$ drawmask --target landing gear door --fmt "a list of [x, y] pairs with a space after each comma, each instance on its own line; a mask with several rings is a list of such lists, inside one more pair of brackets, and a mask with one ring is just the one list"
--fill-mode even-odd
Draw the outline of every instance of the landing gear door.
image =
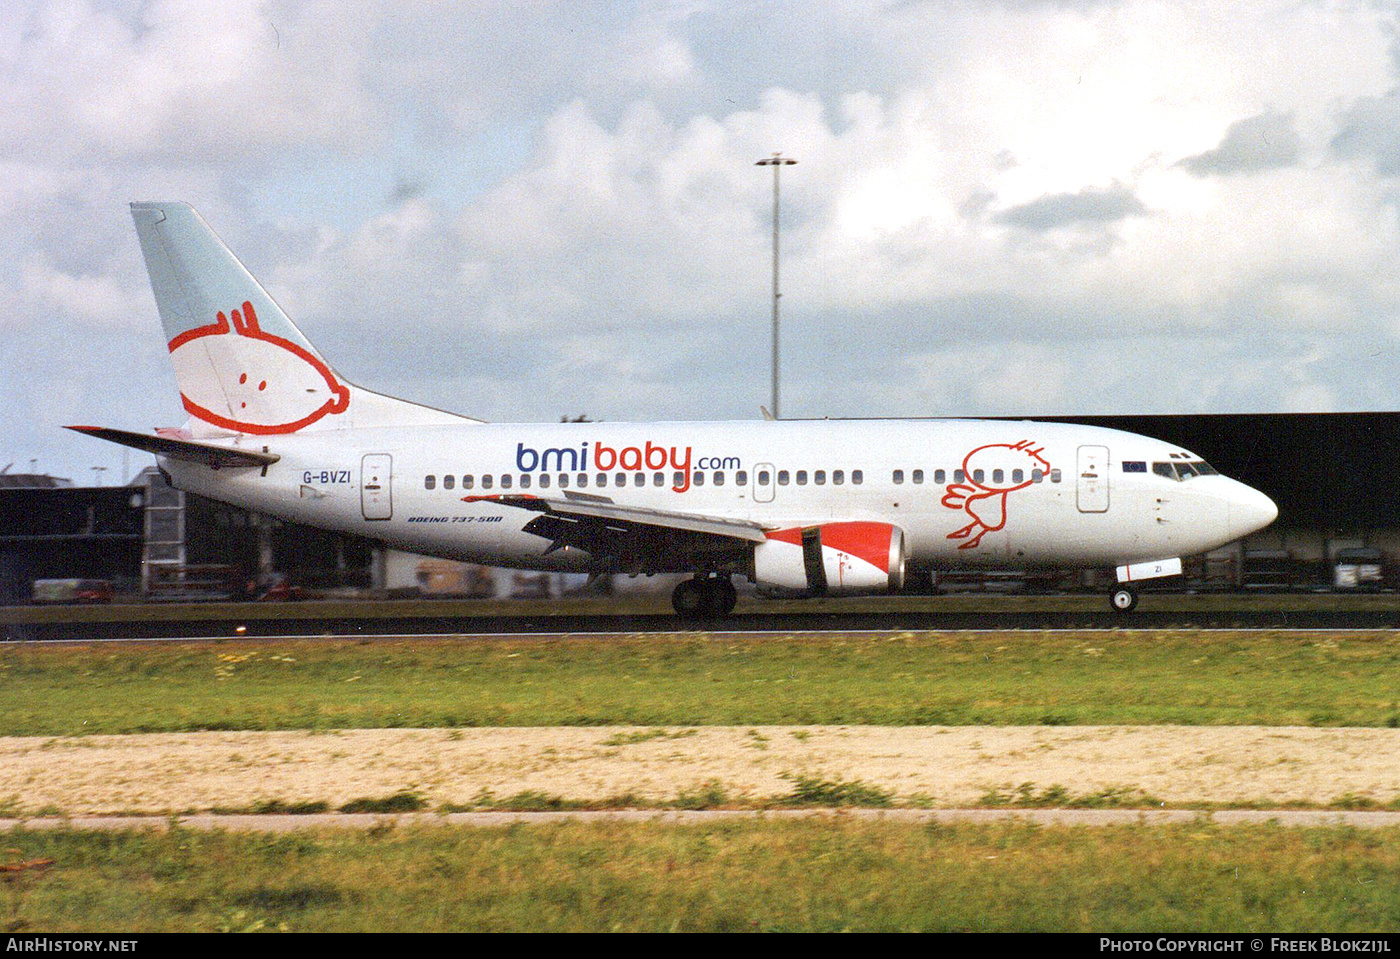
[[365, 520], [388, 520], [392, 518], [392, 457], [388, 454], [367, 454], [362, 457], [361, 480], [361, 490], [362, 512]]
[[1077, 474], [1077, 501], [1079, 511], [1089, 513], [1107, 512], [1109, 505], [1109, 452], [1106, 447], [1085, 445], [1078, 448]]
[[762, 463], [754, 466], [753, 501], [761, 503], [773, 502], [774, 497], [774, 489], [775, 473], [772, 464]]

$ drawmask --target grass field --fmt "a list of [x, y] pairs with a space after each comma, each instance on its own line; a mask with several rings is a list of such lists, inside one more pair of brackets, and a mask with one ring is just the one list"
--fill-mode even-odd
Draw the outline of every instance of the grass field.
[[168, 731], [471, 726], [831, 724], [920, 725], [1063, 725], [1118, 724], [1394, 726], [1400, 723], [1400, 637], [1389, 631], [1362, 636], [1145, 630], [1105, 632], [909, 633], [739, 640], [694, 634], [616, 639], [251, 643], [234, 640], [190, 645], [11, 646], [0, 651], [0, 736]]
[[142, 831], [10, 833], [5, 842], [27, 858], [54, 858], [54, 867], [0, 893], [0, 930], [247, 930], [903, 930], [1226, 931], [1393, 930], [1400, 922], [1400, 835], [1395, 831], [1216, 826], [1077, 828], [1040, 828], [1024, 825], [915, 825], [831, 820], [757, 821], [687, 826], [573, 823], [492, 829], [433, 827], [286, 835]]

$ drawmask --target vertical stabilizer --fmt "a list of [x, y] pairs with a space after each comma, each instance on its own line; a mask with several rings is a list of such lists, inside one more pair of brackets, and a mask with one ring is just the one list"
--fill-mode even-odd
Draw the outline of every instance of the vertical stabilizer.
[[263, 435], [295, 433], [299, 430], [472, 421], [353, 387], [337, 375], [270, 296], [191, 206], [181, 202], [136, 202], [131, 209], [185, 407], [196, 435], [239, 433]]

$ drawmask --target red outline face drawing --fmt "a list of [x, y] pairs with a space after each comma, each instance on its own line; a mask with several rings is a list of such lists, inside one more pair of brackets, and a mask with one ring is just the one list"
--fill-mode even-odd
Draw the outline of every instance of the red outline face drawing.
[[[231, 310], [231, 320], [220, 310], [216, 323], [188, 330], [174, 337], [168, 344], [182, 388], [181, 399], [186, 410], [194, 417], [216, 426], [254, 434], [290, 434], [331, 414], [342, 413], [349, 405], [349, 389], [339, 383], [324, 362], [296, 343], [262, 331], [252, 305], [245, 301], [240, 309]], [[206, 387], [207, 393], [193, 398], [184, 391], [193, 383]], [[210, 404], [230, 406], [232, 417], [213, 412]]]
[[[1029, 486], [1034, 480], [1028, 477], [1019, 483], [1009, 483], [1013, 468], [1038, 469], [1047, 474], [1051, 466], [1041, 454], [1044, 448], [1032, 448], [1032, 441], [1023, 440], [1013, 444], [1002, 443], [980, 446], [969, 452], [963, 460], [962, 470], [967, 483], [956, 482], [948, 485], [940, 503], [947, 508], [963, 510], [973, 520], [969, 524], [947, 535], [947, 539], [968, 539], [957, 548], [968, 549], [977, 547], [984, 534], [1001, 530], [1006, 524], [1006, 500], [1009, 493]], [[999, 483], [991, 480], [995, 469], [1001, 469], [1007, 481]], [[972, 478], [975, 469], [983, 470], [982, 482]], [[1029, 463], [1022, 464], [1022, 458], [1029, 459]]]

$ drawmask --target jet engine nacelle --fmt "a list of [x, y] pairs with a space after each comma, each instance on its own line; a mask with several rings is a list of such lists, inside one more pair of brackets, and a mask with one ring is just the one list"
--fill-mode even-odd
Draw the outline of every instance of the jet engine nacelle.
[[754, 582], [760, 587], [828, 594], [872, 592], [898, 589], [903, 585], [905, 572], [905, 544], [903, 530], [892, 525], [874, 522], [840, 522], [813, 526], [796, 527], [766, 532], [767, 540], [754, 547]]

